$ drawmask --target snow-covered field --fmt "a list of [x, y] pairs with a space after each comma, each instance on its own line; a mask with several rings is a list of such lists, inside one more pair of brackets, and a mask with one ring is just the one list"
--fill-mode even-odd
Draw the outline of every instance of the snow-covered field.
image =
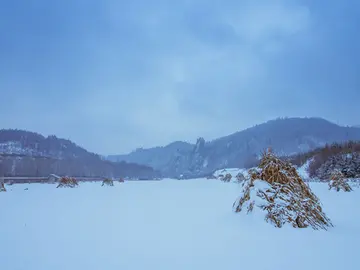
[[311, 183], [312, 188], [322, 201], [325, 212], [336, 226], [327, 231], [316, 231], [309, 229], [275, 228], [254, 216], [232, 213], [232, 204], [241, 192], [240, 184], [226, 183], [216, 180], [195, 179], [190, 181], [167, 180], [150, 182], [128, 182], [121, 184], [116, 183], [115, 187], [101, 187], [99, 183], [82, 184], [77, 189], [56, 189], [54, 185], [40, 184], [7, 186], [8, 192], [0, 194], [1, 215], [0, 220], [0, 270], [105, 270], [109, 269], [144, 270], [208, 270], [271, 269], [276, 270], [319, 269], [360, 269], [359, 253], [360, 235], [360, 188], [350, 193], [338, 193], [328, 190], [326, 184]]

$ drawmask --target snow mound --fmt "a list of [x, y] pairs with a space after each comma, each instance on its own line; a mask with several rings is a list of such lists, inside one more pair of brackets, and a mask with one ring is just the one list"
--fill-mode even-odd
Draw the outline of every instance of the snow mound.
[[240, 212], [245, 209], [248, 213], [253, 212], [256, 208], [265, 214], [265, 221], [271, 223], [276, 227], [280, 228], [287, 223], [291, 224], [294, 228], [303, 228], [310, 227], [314, 229], [326, 229], [332, 226], [330, 219], [325, 214], [322, 210], [321, 204], [319, 200], [298, 174], [295, 168], [289, 163], [281, 160], [269, 151], [264, 153], [258, 168], [249, 170], [250, 177], [243, 185], [243, 194], [233, 205], [235, 212]]
[[345, 176], [339, 171], [334, 171], [331, 176], [331, 178], [329, 184], [329, 190], [333, 189], [337, 191], [338, 192], [341, 190], [348, 192], [352, 191], [352, 189], [349, 184], [345, 181]]

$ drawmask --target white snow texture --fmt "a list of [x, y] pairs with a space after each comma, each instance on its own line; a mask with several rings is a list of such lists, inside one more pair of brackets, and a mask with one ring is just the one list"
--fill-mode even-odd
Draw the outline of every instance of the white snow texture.
[[0, 193], [1, 216], [0, 221], [0, 270], [117, 270], [121, 269], [134, 270], [226, 270], [253, 269], [265, 270], [342, 269], [351, 270], [360, 269], [360, 263], [358, 259], [358, 246], [360, 242], [360, 212], [355, 209], [360, 203], [359, 189], [349, 193], [330, 192], [326, 183], [310, 183], [312, 190], [322, 200], [324, 210], [335, 226], [327, 231], [286, 227], [279, 229], [267, 223], [258, 215], [235, 214], [232, 210], [232, 205], [241, 192], [241, 185], [213, 180], [201, 179], [189, 181], [167, 180], [160, 181], [148, 181], [118, 183], [112, 188], [101, 188], [101, 183], [83, 183], [73, 189], [55, 189], [56, 185], [47, 184], [15, 185], [7, 187], [8, 192]]

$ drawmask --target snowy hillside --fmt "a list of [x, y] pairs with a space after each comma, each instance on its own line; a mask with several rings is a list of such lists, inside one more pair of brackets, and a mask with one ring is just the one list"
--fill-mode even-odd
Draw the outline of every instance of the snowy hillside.
[[265, 270], [341, 269], [352, 270], [359, 269], [358, 246], [360, 239], [360, 211], [354, 210], [354, 205], [360, 205], [359, 188], [350, 193], [329, 192], [326, 184], [311, 183], [311, 188], [321, 199], [324, 210], [335, 226], [327, 231], [315, 231], [310, 229], [276, 228], [253, 216], [235, 214], [232, 210], [232, 204], [242, 191], [240, 185], [223, 183], [222, 181], [201, 179], [189, 181], [168, 180], [149, 182], [126, 182], [122, 184], [116, 183], [115, 187], [102, 187], [98, 184], [82, 184], [76, 189], [56, 189], [54, 185], [40, 184], [7, 186], [8, 192], [0, 194], [1, 215], [0, 230], [1, 234], [0, 249], [1, 269], [12, 270], [24, 269], [31, 270], [77, 270], [81, 269], [92, 270], [107, 269], [148, 270], [201, 270], [236, 270], [240, 269]]
[[37, 133], [22, 130], [2, 129], [0, 132], [0, 176], [47, 176], [51, 174], [66, 175], [72, 175], [94, 177], [141, 177], [152, 178], [160, 175], [151, 168], [152, 167], [130, 163], [115, 163], [105, 160], [99, 155], [92, 153], [70, 141], [52, 136], [45, 137]]
[[79, 146], [69, 140], [58, 138], [53, 135], [45, 137], [40, 134], [33, 132], [22, 130], [2, 129], [0, 132], [0, 154], [17, 155], [37, 156], [42, 157], [49, 157], [57, 159], [76, 158], [91, 158], [98, 157], [98, 155], [91, 153]]
[[34, 149], [26, 147], [23, 147], [23, 146], [20, 142], [16, 141], [10, 141], [6, 142], [0, 143], [0, 153], [12, 155], [20, 155], [39, 156], [44, 156], [44, 154], [39, 152]]

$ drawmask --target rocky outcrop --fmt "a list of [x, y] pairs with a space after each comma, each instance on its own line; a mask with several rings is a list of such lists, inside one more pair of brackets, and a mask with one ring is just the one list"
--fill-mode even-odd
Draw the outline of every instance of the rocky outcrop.
[[188, 168], [189, 172], [193, 174], [200, 174], [204, 166], [205, 146], [205, 139], [201, 137], [199, 138], [198, 138], [190, 157]]

